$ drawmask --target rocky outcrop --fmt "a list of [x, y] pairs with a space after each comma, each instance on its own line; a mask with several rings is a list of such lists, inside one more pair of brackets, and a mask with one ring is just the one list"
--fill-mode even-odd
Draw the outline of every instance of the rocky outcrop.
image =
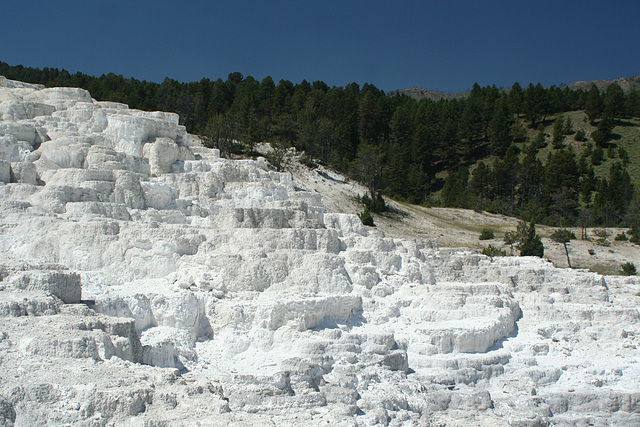
[[638, 348], [640, 316], [637, 306], [639, 280], [599, 276], [585, 271], [558, 269], [538, 258], [489, 258], [465, 251], [439, 250], [432, 241], [387, 238], [363, 226], [355, 215], [327, 213], [319, 195], [294, 185], [291, 175], [272, 171], [264, 159], [227, 161], [216, 151], [194, 145], [174, 113], [131, 111], [126, 105], [94, 101], [86, 91], [70, 88], [43, 88], [0, 78], [0, 407], [0, 424], [147, 425], [256, 425], [276, 422], [283, 425], [463, 425], [636, 424], [640, 422]]

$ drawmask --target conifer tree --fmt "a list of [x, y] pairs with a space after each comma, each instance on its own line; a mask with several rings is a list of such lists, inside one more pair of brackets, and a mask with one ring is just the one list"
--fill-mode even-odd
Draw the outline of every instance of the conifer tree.
[[544, 247], [540, 237], [536, 232], [535, 225], [532, 221], [528, 226], [525, 222], [519, 222], [517, 229], [517, 233], [519, 237], [519, 243], [517, 247], [520, 251], [520, 256], [533, 256], [542, 257], [544, 254]]
[[565, 125], [564, 119], [561, 114], [554, 122], [553, 130], [552, 134], [552, 138], [553, 148], [558, 149], [563, 148], [564, 144], [563, 145], [564, 133], [564, 123]]
[[589, 120], [590, 124], [594, 125], [596, 120], [600, 117], [603, 111], [604, 107], [602, 99], [599, 91], [596, 85], [593, 83], [590, 89], [587, 94], [585, 104], [584, 111], [587, 116]]

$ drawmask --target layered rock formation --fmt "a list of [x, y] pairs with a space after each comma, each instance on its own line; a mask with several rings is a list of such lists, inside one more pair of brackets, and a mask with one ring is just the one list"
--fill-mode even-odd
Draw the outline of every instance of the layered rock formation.
[[0, 78], [0, 415], [0, 424], [9, 425], [257, 425], [261, 424], [312, 425], [633, 425], [640, 423], [639, 280], [560, 269], [538, 258], [490, 258], [463, 251], [439, 250], [430, 241], [390, 239], [363, 227], [356, 216], [326, 212], [319, 195], [297, 187], [289, 174], [271, 171], [264, 159], [235, 161], [221, 159], [216, 151], [194, 145], [175, 114], [129, 110], [126, 105], [94, 101], [86, 91], [70, 88], [43, 88]]

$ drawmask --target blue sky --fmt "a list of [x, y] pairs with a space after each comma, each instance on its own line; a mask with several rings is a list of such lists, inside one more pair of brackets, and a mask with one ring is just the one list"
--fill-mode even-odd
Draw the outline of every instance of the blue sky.
[[394, 1], [283, 1], [217, 0], [201, 1], [91, 0], [25, 1], [9, 0], [0, 11], [0, 60], [15, 65], [62, 68], [98, 76], [110, 72], [139, 79], [160, 82], [167, 76], [182, 81], [223, 78], [235, 71], [261, 79], [269, 75], [277, 82], [282, 78], [293, 82], [321, 80], [330, 85], [343, 86], [351, 82], [372, 84], [386, 91], [414, 87], [453, 92], [468, 90], [475, 83], [508, 87], [517, 81], [524, 85], [539, 82], [546, 86], [582, 80], [608, 79], [640, 75], [640, 0], [622, 1]]

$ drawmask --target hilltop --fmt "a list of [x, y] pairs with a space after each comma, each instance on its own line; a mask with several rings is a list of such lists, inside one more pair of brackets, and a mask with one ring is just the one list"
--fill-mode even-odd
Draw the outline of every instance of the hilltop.
[[588, 91], [593, 84], [601, 91], [606, 90], [611, 84], [616, 83], [622, 88], [625, 93], [629, 93], [632, 89], [640, 90], [640, 76], [633, 76], [626, 78], [619, 78], [611, 80], [578, 81], [565, 85], [561, 85], [561, 87], [567, 87], [573, 90], [581, 90]]
[[[560, 88], [568, 88], [572, 90], [579, 90], [588, 91], [593, 84], [603, 93], [611, 84], [616, 83], [623, 89], [624, 93], [628, 93], [633, 89], [640, 90], [640, 76], [633, 76], [631, 77], [623, 77], [612, 80], [577, 81], [569, 84], [558, 84]], [[432, 90], [421, 87], [416, 87], [399, 90], [389, 92], [390, 97], [398, 93], [404, 94], [416, 100], [427, 99], [434, 101], [457, 99], [462, 99], [468, 96], [470, 92], [449, 93], [436, 90]]]
[[389, 96], [393, 96], [397, 93], [404, 94], [416, 100], [427, 99], [434, 101], [460, 99], [467, 97], [468, 93], [466, 92], [455, 94], [448, 93], [435, 90], [431, 90], [424, 88], [418, 87], [414, 87], [416, 88], [411, 88], [389, 92]]

